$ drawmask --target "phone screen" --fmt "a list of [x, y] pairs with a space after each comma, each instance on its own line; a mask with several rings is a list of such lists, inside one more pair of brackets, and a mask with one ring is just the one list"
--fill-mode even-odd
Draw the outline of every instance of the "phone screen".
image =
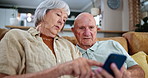
[[115, 63], [118, 69], [120, 70], [120, 69], [124, 63], [126, 59], [126, 56], [125, 55], [117, 54], [110, 54], [106, 61], [105, 62], [103, 66], [104, 69], [109, 73], [114, 76], [114, 74], [110, 67], [111, 63]]

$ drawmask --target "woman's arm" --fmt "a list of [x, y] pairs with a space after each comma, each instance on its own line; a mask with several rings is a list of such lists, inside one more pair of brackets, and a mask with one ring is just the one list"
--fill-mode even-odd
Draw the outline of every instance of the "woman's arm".
[[27, 74], [17, 75], [9, 76], [5, 74], [0, 74], [0, 78], [4, 77], [5, 78], [55, 78], [65, 75], [71, 75], [75, 77], [80, 77], [82, 78], [91, 77], [92, 73], [93, 73], [91, 69], [91, 66], [102, 66], [102, 63], [97, 62], [92, 60], [90, 60], [83, 58], [79, 58], [77, 59], [76, 59], [72, 61], [66, 62], [67, 63], [60, 64], [51, 68], [40, 72]]

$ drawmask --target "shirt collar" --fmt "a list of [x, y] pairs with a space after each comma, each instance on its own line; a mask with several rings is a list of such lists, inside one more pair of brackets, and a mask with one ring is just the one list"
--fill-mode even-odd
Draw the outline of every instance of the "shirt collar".
[[83, 55], [86, 51], [87, 50], [85, 50], [78, 46], [80, 45], [76, 44], [76, 46]]
[[77, 44], [76, 46], [82, 54], [86, 53], [87, 51], [87, 50], [91, 50], [92, 52], [96, 52], [94, 51], [98, 48], [97, 47], [99, 44], [96, 42], [94, 45], [86, 50], [83, 49], [79, 46]]
[[[39, 31], [35, 28], [31, 27], [28, 31], [32, 36], [37, 36], [38, 35], [39, 36], [40, 35], [40, 31]], [[62, 36], [58, 35], [53, 39], [57, 39], [56, 40], [60, 37]]]
[[37, 31], [38, 30], [32, 27], [27, 31], [32, 35], [35, 36], [41, 34], [39, 33], [41, 32]]
[[96, 41], [95, 44], [90, 48], [88, 48], [94, 52], [97, 48], [98, 44], [99, 45]]

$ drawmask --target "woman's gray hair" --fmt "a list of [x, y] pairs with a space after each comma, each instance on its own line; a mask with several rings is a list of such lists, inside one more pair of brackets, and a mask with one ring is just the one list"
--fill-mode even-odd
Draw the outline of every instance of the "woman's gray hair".
[[44, 16], [47, 12], [49, 10], [58, 8], [62, 8], [66, 11], [68, 15], [70, 15], [70, 11], [69, 7], [67, 3], [61, 0], [44, 0], [42, 3], [41, 2], [37, 8], [36, 7], [34, 19], [35, 25], [36, 26], [42, 21]]

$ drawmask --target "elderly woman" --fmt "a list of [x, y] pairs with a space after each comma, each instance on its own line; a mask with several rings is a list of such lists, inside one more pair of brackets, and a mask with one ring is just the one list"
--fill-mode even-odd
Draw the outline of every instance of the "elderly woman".
[[69, 78], [74, 77], [87, 78], [92, 76], [91, 66], [100, 66], [101, 64], [95, 61], [90, 60], [82, 58], [77, 58], [82, 56], [81, 55], [74, 45], [68, 41], [57, 35], [61, 30], [63, 28], [64, 24], [66, 21], [70, 12], [68, 5], [64, 2], [60, 0], [45, 0], [38, 6], [35, 12], [35, 24], [36, 28], [31, 28], [27, 31], [25, 31], [17, 29], [13, 29], [6, 33], [6, 34], [2, 40], [1, 40], [0, 44], [1, 49], [0, 50], [0, 78], [2, 77], [15, 78], [58, 78], [56, 77]]

